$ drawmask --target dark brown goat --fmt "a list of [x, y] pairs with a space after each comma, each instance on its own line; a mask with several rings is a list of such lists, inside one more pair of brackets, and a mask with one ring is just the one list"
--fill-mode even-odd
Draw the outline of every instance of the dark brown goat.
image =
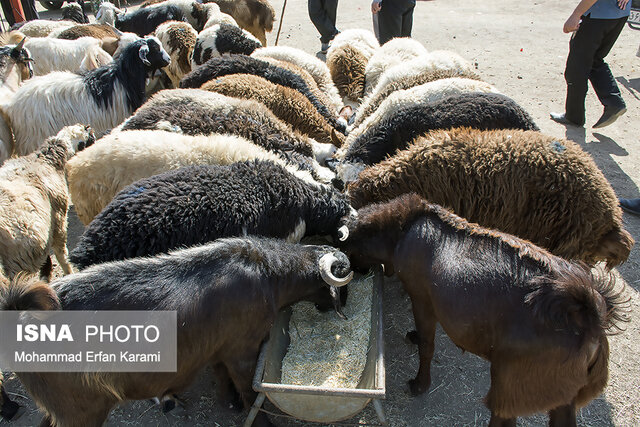
[[434, 350], [435, 327], [438, 322], [457, 346], [491, 361], [491, 387], [484, 401], [492, 413], [490, 426], [515, 426], [516, 417], [550, 410], [550, 426], [575, 426], [575, 409], [585, 405], [603, 390], [607, 382], [609, 349], [606, 331], [623, 318], [620, 293], [615, 293], [612, 276], [596, 277], [582, 264], [568, 262], [514, 236], [490, 230], [468, 222], [437, 205], [430, 204], [415, 194], [407, 194], [386, 203], [371, 205], [358, 211], [358, 215], [347, 220], [346, 229], [342, 228], [343, 249], [350, 257], [353, 267], [366, 268], [382, 263], [386, 274], [397, 273], [411, 299], [417, 331], [407, 336], [419, 346], [420, 366], [416, 378], [409, 382], [413, 395], [424, 393], [430, 386], [430, 365]]
[[[302, 299], [313, 301], [339, 310], [337, 286], [345, 285], [352, 278], [347, 257], [329, 246], [292, 245], [281, 240], [248, 237], [218, 240], [207, 245], [176, 251], [166, 255], [101, 264], [58, 280], [50, 287], [42, 282], [15, 281], [0, 296], [0, 308], [7, 310], [160, 310], [177, 311], [177, 371], [172, 373], [162, 372], [140, 373], [110, 372], [85, 373], [79, 372], [18, 373], [18, 377], [36, 402], [47, 414], [41, 426], [75, 427], [102, 426], [112, 407], [125, 400], [169, 396], [187, 387], [205, 365], [211, 364], [218, 375], [218, 388], [223, 397], [229, 398], [229, 380], [247, 408], [255, 397], [251, 384], [260, 346], [267, 337], [279, 310]], [[267, 423], [264, 417], [256, 419], [255, 423]]]

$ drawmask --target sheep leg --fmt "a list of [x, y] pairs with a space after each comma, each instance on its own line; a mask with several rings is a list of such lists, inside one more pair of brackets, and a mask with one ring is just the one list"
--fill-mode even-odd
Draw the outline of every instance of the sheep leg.
[[52, 264], [51, 257], [47, 254], [45, 261], [40, 270], [40, 279], [47, 282], [50, 282], [52, 273], [53, 266]]
[[[243, 357], [238, 357], [232, 361], [226, 361], [225, 365], [234, 384], [242, 399], [245, 408], [249, 409], [255, 400], [257, 393], [253, 391], [251, 384], [254, 373], [256, 363], [258, 356], [258, 349], [254, 350]], [[256, 417], [252, 425], [255, 427], [264, 427], [273, 426], [266, 416], [263, 412], [259, 412]]]
[[214, 373], [216, 384], [216, 389], [218, 398], [223, 405], [239, 412], [242, 411], [243, 407], [239, 394], [235, 388], [228, 371], [225, 365], [221, 363], [212, 363], [211, 367]]
[[61, 214], [56, 215], [56, 220], [54, 226], [52, 247], [57, 260], [65, 275], [73, 273], [73, 270], [68, 260], [67, 237], [67, 208], [63, 209]]
[[549, 412], [549, 426], [552, 427], [577, 427], [575, 402], [570, 403], [572, 404], [561, 406], [550, 411]]
[[491, 414], [491, 418], [489, 423], [489, 427], [516, 427], [516, 418], [503, 418], [496, 415], [492, 412]]
[[412, 305], [417, 333], [413, 338], [417, 338], [420, 362], [418, 372], [415, 379], [408, 381], [411, 395], [416, 396], [427, 391], [430, 386], [431, 381], [430, 372], [430, 366], [434, 351], [434, 343], [436, 326], [437, 320], [428, 301], [426, 305], [421, 298], [414, 298], [412, 295]]

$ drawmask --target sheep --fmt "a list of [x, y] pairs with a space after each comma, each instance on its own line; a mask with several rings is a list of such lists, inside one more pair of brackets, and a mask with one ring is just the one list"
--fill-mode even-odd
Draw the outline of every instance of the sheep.
[[363, 100], [352, 120], [349, 131], [360, 125], [365, 118], [376, 110], [381, 103], [395, 90], [408, 89], [434, 80], [452, 77], [459, 77], [480, 80], [472, 65], [466, 60], [454, 52], [442, 51], [435, 51], [390, 68], [383, 73], [372, 93]]
[[279, 156], [260, 147], [241, 137], [228, 135], [191, 136], [156, 130], [137, 130], [115, 133], [104, 137], [91, 147], [78, 154], [67, 163], [66, 171], [72, 200], [78, 217], [86, 226], [107, 205], [120, 190], [135, 181], [187, 165], [214, 164], [229, 164], [234, 162], [255, 159], [268, 160], [286, 167], [288, 165]]
[[[262, 46], [267, 46], [266, 33], [273, 31], [273, 24], [275, 20], [275, 12], [268, 0], [211, 0], [220, 7], [221, 12], [225, 13], [233, 17], [240, 27], [248, 31], [252, 34], [261, 42]], [[209, 0], [204, 2], [211, 3]]]
[[198, 34], [189, 23], [185, 22], [170, 21], [159, 25], [154, 34], [160, 41], [171, 58], [171, 62], [164, 70], [171, 81], [174, 87], [178, 87], [181, 79], [191, 71], [191, 63], [190, 59], [193, 53]]
[[234, 25], [235, 21], [231, 22], [228, 18], [224, 17], [217, 4], [203, 4], [196, 0], [154, 0], [143, 2], [140, 6], [140, 10], [150, 11], [154, 9], [163, 9], [170, 6], [180, 9], [186, 21], [190, 23], [196, 31], [200, 32], [204, 29], [206, 24], [211, 20], [210, 25], [218, 21], [228, 23]]
[[62, 20], [52, 20], [38, 19], [14, 24], [11, 28], [11, 31], [18, 30], [29, 37], [46, 37], [54, 31], [75, 26], [81, 24], [89, 22], [87, 17], [84, 13], [79, 5], [75, 3], [70, 3], [62, 8]]
[[83, 37], [93, 37], [99, 39], [103, 39], [108, 37], [119, 38], [121, 34], [121, 32], [110, 25], [106, 24], [99, 24], [95, 23], [93, 24], [87, 24], [77, 25], [61, 30], [57, 30], [51, 33], [48, 37], [60, 38], [58, 39], [74, 40]]
[[82, 125], [74, 125], [63, 129], [54, 137], [48, 139], [39, 151], [23, 157], [9, 160], [0, 168], [0, 260], [2, 267], [8, 278], [12, 279], [21, 271], [32, 273], [40, 271], [42, 277], [49, 279], [51, 272], [51, 264], [49, 254], [52, 247], [59, 264], [66, 275], [73, 271], [68, 261], [68, 254], [66, 246], [67, 230], [67, 209], [70, 202], [64, 172], [64, 167], [69, 157], [92, 142], [92, 136], [89, 128]]
[[103, 2], [96, 16], [97, 23], [114, 25], [119, 31], [131, 32], [143, 37], [154, 32], [159, 25], [169, 20], [182, 21], [187, 20], [183, 12], [179, 7], [169, 4], [152, 8], [140, 9], [130, 13], [124, 13], [118, 9], [111, 3]]
[[137, 181], [121, 191], [88, 226], [70, 257], [71, 262], [81, 270], [94, 264], [140, 256], [147, 256], [169, 251], [175, 248], [205, 243], [222, 237], [249, 234], [286, 238], [290, 241], [299, 241], [304, 235], [322, 235], [334, 233], [340, 220], [352, 211], [344, 195], [301, 175], [295, 175], [274, 162], [256, 160], [216, 166], [190, 166]]
[[31, 79], [21, 86], [14, 97], [4, 107], [15, 137], [16, 153], [24, 155], [34, 151], [48, 137], [54, 135], [65, 126], [77, 123], [86, 123], [91, 125], [96, 134], [100, 135], [120, 123], [142, 104], [144, 97], [145, 81], [148, 73], [169, 64], [170, 59], [157, 38], [148, 37], [132, 43], [125, 48], [121, 56], [114, 62], [82, 75], [65, 72], [57, 72]]
[[209, 81], [226, 75], [239, 74], [249, 74], [261, 77], [275, 84], [285, 86], [296, 90], [305, 96], [323, 118], [332, 126], [343, 133], [346, 131], [346, 126], [338, 121], [335, 115], [330, 112], [326, 105], [318, 99], [301, 76], [281, 67], [262, 60], [243, 55], [232, 55], [211, 59], [199, 68], [194, 68], [193, 72], [184, 78], [179, 87], [184, 88], [197, 88]]
[[239, 27], [227, 24], [216, 24], [204, 30], [198, 34], [191, 60], [191, 68], [194, 70], [206, 63], [210, 59], [219, 57], [225, 54], [236, 54], [249, 55], [261, 46], [260, 42], [253, 36], [245, 30], [239, 28]]
[[334, 178], [334, 174], [318, 164], [333, 154], [335, 147], [329, 144], [320, 144], [294, 131], [279, 119], [267, 108], [259, 102], [228, 97], [217, 93], [194, 89], [182, 89], [180, 90], [167, 90], [157, 94], [141, 107], [114, 132], [121, 131], [148, 129], [170, 130], [189, 135], [209, 135], [213, 133], [228, 133], [248, 139], [257, 145], [276, 154], [288, 163], [294, 163], [301, 169], [309, 171], [320, 182], [329, 182]]
[[389, 41], [376, 50], [369, 60], [365, 70], [365, 95], [369, 95], [377, 84], [384, 71], [396, 65], [402, 64], [414, 58], [427, 55], [428, 53], [425, 47], [418, 41], [410, 38], [396, 38]]
[[[32, 59], [28, 50], [24, 48], [24, 39], [17, 45], [7, 45], [0, 47], [0, 99], [6, 102], [12, 99], [15, 94], [24, 80], [31, 78], [33, 74]], [[10, 121], [3, 106], [0, 106], [0, 165], [8, 158], [15, 154], [15, 139], [10, 125]], [[0, 35], [0, 38], [6, 38], [6, 35]]]
[[380, 123], [376, 123], [364, 131], [352, 142], [337, 154], [341, 161], [337, 168], [338, 177], [346, 183], [355, 180], [362, 169], [378, 162], [397, 151], [406, 148], [414, 138], [430, 130], [464, 126], [480, 129], [509, 129], [538, 130], [532, 118], [513, 100], [503, 95], [488, 93], [472, 92], [449, 96], [429, 104], [412, 106], [402, 109]]
[[250, 56], [260, 59], [272, 58], [277, 60], [289, 62], [301, 67], [311, 74], [319, 87], [327, 96], [331, 102], [331, 107], [333, 112], [338, 113], [342, 112], [344, 105], [337, 89], [331, 78], [331, 75], [325, 63], [314, 56], [294, 47], [277, 46], [273, 47], [264, 47], [255, 51]]
[[344, 102], [355, 106], [364, 95], [365, 77], [365, 72], [368, 61], [379, 46], [374, 34], [367, 30], [351, 29], [339, 33], [331, 42], [326, 57], [326, 63], [332, 78]]
[[291, 125], [293, 129], [297, 130], [322, 143], [330, 143], [338, 147], [342, 145], [343, 139], [316, 109], [306, 97], [294, 89], [272, 83], [264, 78], [248, 74], [235, 74], [221, 77], [206, 83], [200, 88], [220, 93], [225, 95], [247, 99], [254, 99], [264, 104], [280, 119]]
[[478, 80], [454, 77], [452, 78], [441, 79], [403, 90], [395, 91], [381, 103], [379, 107], [361, 123], [359, 127], [351, 131], [348, 136], [345, 145], [347, 146], [355, 140], [362, 132], [378, 123], [391, 117], [400, 109], [410, 107], [427, 104], [451, 95], [469, 92], [500, 93], [496, 88], [489, 84]]
[[[25, 42], [25, 46], [33, 56], [34, 60], [33, 68], [35, 76], [42, 76], [55, 71], [63, 71], [78, 72], [93, 69], [107, 64], [112, 61], [112, 57], [106, 51], [102, 49], [102, 41], [91, 37], [83, 37], [76, 40], [67, 40], [45, 37], [28, 37]], [[16, 43], [25, 37], [21, 32], [14, 32], [10, 34], [10, 40]], [[87, 64], [91, 64], [89, 68], [85, 68]]]
[[[233, 402], [231, 393], [238, 393], [246, 409], [250, 407], [256, 396], [251, 387], [253, 374], [261, 345], [265, 341], [280, 310], [301, 300], [315, 302], [322, 310], [332, 307], [342, 318], [340, 291], [353, 277], [348, 258], [333, 247], [293, 244], [277, 239], [246, 237], [223, 239], [203, 246], [175, 251], [167, 255], [104, 264], [57, 280], [51, 285], [19, 278], [0, 294], [0, 310], [66, 310], [111, 311], [118, 310], [173, 311], [177, 317], [177, 370], [173, 372], [111, 372], [19, 373], [19, 379], [45, 413], [41, 426], [99, 426], [105, 424], [111, 409], [122, 401], [147, 398], [179, 392], [188, 386], [207, 364], [211, 366], [217, 378], [219, 399], [226, 405]], [[269, 425], [267, 418], [263, 415], [251, 425]]]
[[361, 172], [358, 180], [349, 185], [348, 193], [354, 206], [359, 207], [373, 202], [389, 200], [401, 194], [415, 191], [430, 201], [450, 208], [457, 214], [473, 222], [527, 239], [564, 258], [581, 260], [589, 264], [605, 260], [609, 269], [626, 260], [633, 245], [632, 236], [623, 229], [622, 213], [613, 189], [591, 158], [577, 144], [533, 131], [513, 130], [478, 131], [466, 127], [444, 131], [435, 131], [419, 138], [405, 150], [384, 161]]

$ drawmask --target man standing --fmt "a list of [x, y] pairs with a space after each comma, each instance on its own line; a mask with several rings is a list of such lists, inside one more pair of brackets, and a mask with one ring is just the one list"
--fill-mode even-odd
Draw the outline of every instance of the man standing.
[[329, 46], [329, 42], [340, 32], [335, 28], [338, 0], [308, 0], [308, 10], [310, 19], [320, 34], [321, 48], [321, 53], [326, 53]]
[[411, 37], [413, 18], [413, 14], [416, 2], [415, 0], [373, 0], [371, 6], [372, 14], [377, 15], [378, 27], [378, 31], [376, 34], [381, 45], [395, 37]]
[[603, 114], [593, 127], [598, 128], [612, 124], [616, 119], [626, 112], [626, 106], [609, 66], [604, 60], [616, 41], [630, 14], [630, 0], [581, 0], [564, 25], [564, 33], [574, 32], [570, 41], [570, 49], [566, 64], [565, 77], [567, 84], [567, 94], [564, 113], [550, 113], [551, 119], [559, 123], [583, 126], [585, 122], [585, 99], [588, 88], [588, 81], [590, 81], [600, 101], [604, 106]]

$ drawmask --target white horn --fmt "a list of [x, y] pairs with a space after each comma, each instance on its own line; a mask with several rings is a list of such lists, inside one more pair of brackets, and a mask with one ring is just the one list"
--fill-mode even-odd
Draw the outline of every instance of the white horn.
[[339, 287], [347, 285], [353, 277], [353, 270], [347, 276], [343, 278], [339, 278], [333, 275], [331, 271], [331, 266], [338, 260], [336, 256], [331, 253], [322, 256], [319, 261], [319, 267], [321, 276], [324, 281], [331, 286]]
[[346, 241], [349, 235], [349, 230], [347, 226], [345, 224], [338, 229], [339, 241]]

